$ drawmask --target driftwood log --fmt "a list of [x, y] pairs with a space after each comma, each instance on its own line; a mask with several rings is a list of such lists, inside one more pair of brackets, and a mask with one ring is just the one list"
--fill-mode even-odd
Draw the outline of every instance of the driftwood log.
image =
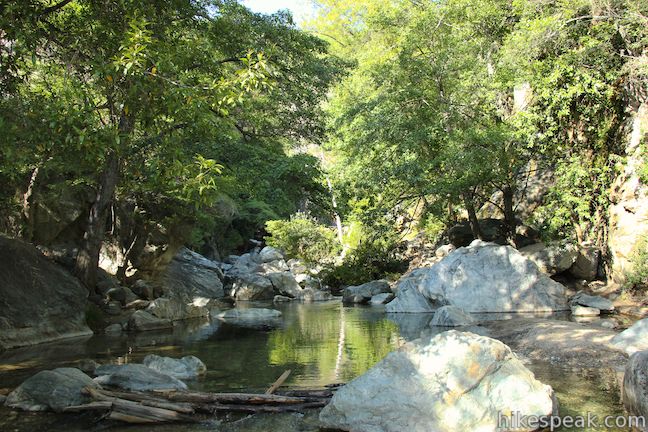
[[325, 406], [333, 395], [335, 389], [299, 390], [289, 390], [274, 394], [291, 372], [287, 371], [264, 393], [215, 393], [169, 390], [161, 390], [150, 392], [120, 391], [87, 387], [82, 391], [94, 401], [87, 404], [65, 408], [63, 412], [73, 412], [94, 411], [103, 414], [104, 419], [113, 420], [135, 424], [177, 422], [194, 422], [206, 420], [210, 416], [223, 412], [262, 413], [303, 412], [306, 410]]

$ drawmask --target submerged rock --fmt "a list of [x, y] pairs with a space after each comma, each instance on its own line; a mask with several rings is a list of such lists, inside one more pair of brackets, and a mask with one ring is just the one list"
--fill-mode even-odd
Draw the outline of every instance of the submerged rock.
[[615, 336], [612, 340], [612, 345], [619, 349], [624, 350], [627, 354], [632, 354], [638, 351], [648, 350], [648, 318], [638, 321], [627, 329]]
[[96, 368], [95, 372], [97, 376], [94, 381], [101, 385], [105, 385], [133, 391], [146, 391], [172, 389], [179, 390], [187, 390], [186, 384], [173, 376], [159, 372], [142, 364], [126, 364], [124, 365], [103, 365]]
[[368, 371], [338, 390], [330, 402], [321, 412], [320, 419], [325, 427], [353, 431], [381, 432], [385, 431], [497, 431], [500, 414], [516, 412], [522, 415], [546, 416], [558, 411], [552, 389], [536, 380], [534, 376], [503, 343], [490, 338], [452, 330], [440, 334], [430, 340], [417, 340], [390, 354]]
[[432, 267], [418, 269], [404, 276], [398, 283], [396, 289], [396, 298], [386, 306], [387, 312], [432, 312], [440, 306], [453, 305], [461, 308], [468, 312], [538, 312], [568, 310], [563, 286], [556, 282], [540, 271], [536, 265], [510, 246], [501, 246], [476, 240], [468, 247], [462, 247], [451, 253]]
[[453, 306], [443, 306], [436, 311], [432, 319], [431, 324], [432, 326], [447, 327], [453, 327], [464, 326], [474, 324], [475, 320], [470, 315], [460, 308]]
[[58, 369], [42, 371], [31, 377], [24, 382], [9, 395], [6, 400], [6, 407], [17, 408], [28, 411], [43, 411], [52, 410], [58, 412], [69, 406], [79, 405], [89, 402], [89, 398], [80, 392], [85, 386], [97, 387], [96, 383], [88, 376], [80, 370], [75, 368], [58, 368]]
[[273, 309], [259, 308], [240, 309], [236, 308], [219, 313], [216, 317], [222, 321], [231, 324], [247, 327], [270, 326], [277, 326], [280, 322], [281, 312]]
[[180, 379], [192, 379], [205, 374], [207, 370], [206, 366], [201, 360], [194, 356], [187, 356], [177, 359], [152, 354], [145, 357], [143, 361], [144, 365], [158, 372]]
[[87, 336], [93, 334], [85, 322], [85, 314], [88, 292], [74, 276], [42, 255], [38, 249], [31, 245], [18, 240], [0, 237], [0, 312], [0, 350], [42, 343], [70, 337]]
[[333, 299], [332, 293], [308, 287], [303, 289], [302, 289], [296, 299], [306, 303], [312, 302], [327, 301]]

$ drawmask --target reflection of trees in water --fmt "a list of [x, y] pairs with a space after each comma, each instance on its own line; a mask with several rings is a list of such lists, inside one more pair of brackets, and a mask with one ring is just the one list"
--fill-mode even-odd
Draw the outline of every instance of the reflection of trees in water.
[[341, 307], [315, 314], [310, 311], [299, 311], [296, 315], [297, 319], [288, 328], [271, 333], [269, 340], [269, 362], [274, 365], [296, 365], [297, 373], [307, 380], [314, 380], [321, 384], [349, 380], [364, 372], [397, 347], [399, 336], [397, 326], [386, 319], [369, 320], [362, 313], [362, 308], [353, 308], [347, 309]]

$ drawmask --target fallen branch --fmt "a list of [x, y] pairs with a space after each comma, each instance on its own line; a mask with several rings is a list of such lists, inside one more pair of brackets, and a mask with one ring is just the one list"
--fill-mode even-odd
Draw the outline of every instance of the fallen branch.
[[286, 380], [290, 375], [291, 374], [291, 370], [286, 370], [271, 386], [271, 387], [266, 390], [265, 394], [273, 394]]

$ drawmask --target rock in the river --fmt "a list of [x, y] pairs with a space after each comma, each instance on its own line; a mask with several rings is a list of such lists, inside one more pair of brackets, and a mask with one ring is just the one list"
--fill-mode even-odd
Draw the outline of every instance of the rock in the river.
[[143, 310], [138, 310], [133, 313], [128, 322], [128, 329], [131, 331], [148, 331], [168, 329], [172, 328], [171, 320], [158, 318]]
[[381, 293], [373, 296], [372, 297], [369, 303], [373, 305], [377, 305], [389, 303], [394, 298], [394, 294], [392, 293]]
[[588, 295], [584, 293], [578, 293], [572, 298], [571, 303], [573, 305], [578, 305], [593, 308], [599, 309], [601, 312], [605, 312], [609, 313], [613, 312], [615, 308], [612, 301], [600, 296], [594, 296]]
[[264, 319], [277, 318], [282, 315], [280, 311], [273, 309], [259, 308], [255, 308], [241, 309], [235, 308], [220, 313], [217, 315], [219, 319], [226, 320], [251, 319]]
[[133, 391], [147, 391], [171, 389], [180, 390], [187, 390], [186, 384], [174, 377], [157, 371], [142, 364], [126, 364], [124, 365], [103, 365], [96, 368], [95, 372], [97, 376], [94, 381], [101, 385], [105, 385]]
[[648, 350], [648, 318], [646, 318], [636, 322], [636, 323], [613, 338], [611, 342], [614, 346], [625, 351], [629, 354], [632, 354], [638, 351]]
[[535, 263], [540, 270], [550, 275], [560, 273], [570, 268], [575, 262], [578, 256], [578, 250], [572, 245], [545, 245], [541, 243], [537, 243], [520, 249], [520, 253]]
[[88, 292], [75, 277], [43, 256], [40, 251], [30, 244], [0, 236], [0, 302], [0, 350], [52, 341], [63, 338], [92, 335], [92, 331], [86, 325], [85, 314]]
[[[645, 419], [648, 419], [648, 351], [641, 351], [632, 354], [626, 366], [624, 376], [622, 394], [623, 403], [628, 413], [632, 416], [641, 416]], [[644, 431], [648, 430], [648, 422], [640, 429]]]
[[460, 308], [453, 306], [443, 306], [436, 311], [431, 322], [431, 326], [446, 327], [454, 327], [470, 325], [474, 324], [475, 321], [472, 316]]
[[325, 427], [350, 431], [382, 432], [393, 431], [438, 431], [497, 431], [499, 414], [516, 412], [522, 415], [548, 416], [557, 411], [552, 389], [536, 380], [534, 376], [503, 343], [487, 337], [451, 330], [440, 334], [430, 340], [421, 339], [407, 344], [398, 351], [391, 353], [367, 372], [339, 389], [319, 417]]
[[186, 248], [182, 248], [173, 258], [161, 276], [160, 281], [163, 287], [164, 296], [170, 298], [177, 298], [187, 303], [191, 303], [198, 298], [217, 299], [225, 296], [222, 280], [223, 274], [219, 266], [216, 262], [211, 261], [201, 255]]
[[596, 316], [600, 315], [600, 310], [596, 308], [588, 307], [578, 305], [574, 305], [571, 307], [571, 311], [572, 315], [577, 316]]
[[273, 302], [277, 303], [288, 302], [292, 301], [293, 299], [293, 298], [281, 295], [277, 295], [273, 298]]
[[186, 303], [178, 298], [158, 298], [150, 303], [146, 310], [150, 314], [158, 318], [174, 321], [197, 318], [204, 318], [209, 316], [209, 309], [205, 307], [192, 304]]
[[344, 289], [343, 294], [343, 302], [349, 304], [354, 303], [358, 303], [360, 304], [369, 302], [373, 296], [382, 293], [391, 293], [390, 284], [385, 280], [376, 280], [357, 286], [350, 286]]
[[78, 369], [74, 368], [58, 368], [58, 369], [42, 371], [31, 377], [24, 382], [7, 397], [6, 403], [7, 407], [17, 408], [29, 411], [42, 411], [51, 410], [59, 412], [64, 408], [89, 402], [88, 398], [80, 392], [86, 386], [97, 387], [91, 378]]
[[267, 246], [263, 248], [259, 254], [260, 259], [262, 263], [270, 263], [268, 262], [283, 260], [283, 254], [279, 250], [271, 246]]
[[201, 360], [194, 356], [186, 356], [178, 359], [151, 354], [145, 357], [143, 361], [144, 365], [158, 372], [180, 379], [192, 379], [205, 374], [207, 370], [206, 366]]
[[106, 334], [113, 335], [118, 335], [122, 333], [123, 329], [121, 325], [119, 324], [112, 324], [108, 326], [107, 326], [104, 331]]
[[297, 298], [299, 300], [306, 303], [332, 300], [333, 298], [332, 294], [329, 292], [319, 290], [312, 288], [307, 287], [307, 288], [302, 289]]
[[571, 275], [577, 278], [586, 280], [587, 281], [595, 280], [597, 275], [600, 257], [600, 251], [598, 248], [591, 246], [585, 246], [580, 249], [576, 259], [572, 267], [568, 270]]
[[302, 290], [301, 286], [299, 284], [291, 272], [287, 271], [281, 271], [283, 272], [268, 273], [267, 276], [271, 283], [276, 293], [287, 296], [295, 298], [299, 296]]
[[264, 300], [272, 299], [275, 295], [272, 283], [268, 277], [259, 274], [251, 273], [243, 273], [234, 282], [232, 292], [232, 297], [239, 301]]
[[532, 312], [568, 310], [564, 287], [539, 270], [537, 266], [513, 248], [475, 240], [470, 246], [457, 249], [432, 267], [418, 269], [404, 276], [398, 283], [396, 289], [396, 298], [386, 306], [386, 312], [431, 312], [440, 306], [453, 305], [461, 308], [468, 312]]

